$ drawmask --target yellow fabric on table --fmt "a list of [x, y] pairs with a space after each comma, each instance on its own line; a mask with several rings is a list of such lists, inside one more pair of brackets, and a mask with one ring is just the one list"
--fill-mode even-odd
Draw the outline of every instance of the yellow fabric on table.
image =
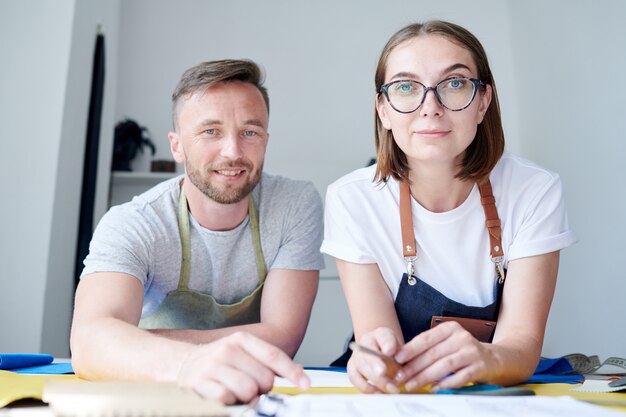
[[79, 379], [76, 375], [70, 374], [59, 375], [55, 374], [36, 375], [30, 374], [20, 374], [8, 371], [0, 370], [0, 408], [18, 400], [29, 399], [41, 400], [45, 381], [50, 380], [64, 380]]

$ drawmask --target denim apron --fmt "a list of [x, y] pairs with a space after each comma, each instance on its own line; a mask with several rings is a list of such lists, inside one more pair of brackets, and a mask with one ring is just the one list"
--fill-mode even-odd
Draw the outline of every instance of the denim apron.
[[[495, 299], [493, 303], [483, 307], [465, 305], [450, 299], [415, 275], [416, 245], [412, 217], [410, 188], [407, 182], [400, 183], [400, 212], [404, 258], [407, 264], [407, 271], [403, 275], [394, 304], [404, 340], [409, 341], [419, 334], [437, 325], [447, 321], [456, 321], [481, 342], [491, 342], [498, 316], [506, 272], [503, 267], [503, 254], [501, 242], [501, 227], [489, 178], [478, 185], [490, 240], [490, 256], [495, 265], [497, 279], [494, 285]], [[331, 366], [345, 366], [352, 352], [348, 349], [343, 355], [331, 364]]]
[[189, 216], [186, 198], [181, 186], [178, 210], [178, 224], [182, 250], [182, 260], [179, 281], [177, 289], [167, 294], [164, 300], [153, 314], [140, 320], [139, 327], [146, 329], [213, 329], [260, 322], [260, 309], [262, 290], [267, 272], [261, 245], [258, 214], [252, 196], [250, 194], [248, 211], [259, 280], [258, 286], [248, 295], [238, 302], [233, 304], [219, 304], [212, 295], [199, 292], [188, 288], [191, 258]]

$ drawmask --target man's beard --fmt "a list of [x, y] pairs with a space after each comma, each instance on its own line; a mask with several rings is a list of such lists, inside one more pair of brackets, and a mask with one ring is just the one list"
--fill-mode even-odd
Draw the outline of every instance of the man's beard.
[[[208, 166], [205, 176], [200, 170], [196, 169], [186, 161], [185, 164], [187, 174], [192, 184], [202, 192], [206, 196], [220, 204], [234, 204], [239, 202], [245, 198], [254, 188], [259, 182], [261, 178], [263, 164], [261, 164], [256, 171], [252, 171], [252, 165], [245, 162], [239, 162], [237, 167], [244, 167], [249, 175], [245, 183], [237, 187], [226, 186], [222, 188], [217, 187], [211, 184], [210, 178], [215, 168]], [[219, 167], [220, 170], [229, 170], [229, 165]]]

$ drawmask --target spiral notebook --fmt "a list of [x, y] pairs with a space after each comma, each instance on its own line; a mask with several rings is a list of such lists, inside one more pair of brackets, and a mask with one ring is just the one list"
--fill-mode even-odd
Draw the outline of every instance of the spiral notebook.
[[56, 417], [126, 417], [136, 416], [149, 417], [225, 417], [229, 415], [227, 408], [218, 401], [204, 399], [191, 390], [183, 388], [173, 383], [161, 383], [155, 382], [143, 383], [121, 382], [57, 381], [47, 381], [44, 387], [42, 399], [47, 403]]

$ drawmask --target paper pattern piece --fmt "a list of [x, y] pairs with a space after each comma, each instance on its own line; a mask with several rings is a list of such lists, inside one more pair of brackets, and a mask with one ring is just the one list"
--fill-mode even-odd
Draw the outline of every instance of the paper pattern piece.
[[157, 417], [228, 417], [229, 413], [226, 407], [218, 401], [205, 399], [196, 394], [193, 390], [181, 387], [174, 383], [144, 382], [140, 383], [124, 382], [50, 381], [45, 384], [43, 395], [43, 401], [48, 403], [55, 417], [130, 417], [142, 416]]
[[597, 379], [586, 379], [582, 385], [571, 389], [572, 391], [581, 392], [596, 392], [598, 393], [605, 392], [603, 393], [622, 391], [626, 390], [626, 386], [610, 387], [609, 384], [611, 381], [611, 379], [603, 379], [605, 380]]

